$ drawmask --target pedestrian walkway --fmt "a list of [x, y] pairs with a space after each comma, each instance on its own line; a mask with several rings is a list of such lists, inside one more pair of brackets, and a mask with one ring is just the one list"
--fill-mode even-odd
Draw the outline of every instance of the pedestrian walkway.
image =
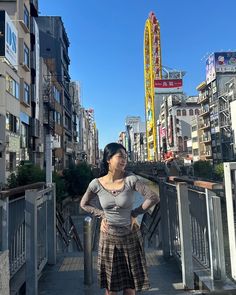
[[[83, 253], [79, 252], [72, 252], [74, 253], [69, 253], [59, 256], [56, 266], [47, 266], [42, 276], [39, 281], [39, 295], [97, 295], [104, 294], [104, 290], [99, 289], [97, 285], [96, 270], [96, 253], [94, 253], [93, 270], [94, 283], [89, 287], [84, 286], [84, 260]], [[167, 261], [163, 258], [161, 251], [150, 249], [146, 249], [146, 255], [150, 280], [152, 288], [148, 291], [141, 293], [143, 294], [158, 295], [172, 295], [176, 294], [180, 295], [201, 294], [201, 292], [195, 291], [187, 291], [183, 290], [181, 278], [181, 273], [172, 258]]]

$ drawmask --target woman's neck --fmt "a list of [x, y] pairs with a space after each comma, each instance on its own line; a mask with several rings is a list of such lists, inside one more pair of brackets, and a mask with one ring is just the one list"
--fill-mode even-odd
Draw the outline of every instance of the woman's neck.
[[122, 171], [108, 171], [108, 174], [106, 176], [107, 180], [112, 183], [113, 182], [117, 181], [115, 180], [123, 179], [124, 177], [124, 172]]

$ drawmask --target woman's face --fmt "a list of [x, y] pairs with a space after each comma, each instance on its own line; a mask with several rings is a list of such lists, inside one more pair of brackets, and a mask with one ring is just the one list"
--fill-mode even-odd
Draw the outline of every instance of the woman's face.
[[110, 171], [118, 170], [120, 171], [124, 171], [125, 168], [127, 163], [127, 155], [125, 151], [126, 150], [121, 149], [108, 160], [109, 168]]

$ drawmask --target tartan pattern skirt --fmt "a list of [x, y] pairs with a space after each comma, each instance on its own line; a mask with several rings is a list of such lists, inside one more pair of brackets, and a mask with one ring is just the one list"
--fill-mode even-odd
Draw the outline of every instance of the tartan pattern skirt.
[[147, 271], [146, 259], [143, 247], [143, 241], [140, 229], [136, 229], [136, 230], [127, 235], [121, 236], [112, 235], [108, 233], [100, 232], [99, 246], [98, 251], [98, 281], [100, 288], [105, 288], [111, 291], [117, 292], [129, 288], [139, 291], [148, 290], [150, 287]]

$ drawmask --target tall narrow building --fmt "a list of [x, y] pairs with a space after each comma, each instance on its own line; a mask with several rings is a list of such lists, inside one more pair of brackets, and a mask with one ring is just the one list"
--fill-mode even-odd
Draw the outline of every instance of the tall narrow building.
[[[61, 86], [61, 94], [60, 101], [63, 110], [63, 114], [61, 119], [63, 123], [63, 133], [59, 144], [60, 148], [64, 150], [62, 157], [62, 162], [63, 168], [69, 167], [70, 164], [74, 162], [72, 130], [73, 123], [72, 120], [72, 103], [70, 93], [70, 82], [69, 67], [70, 61], [68, 53], [69, 44], [69, 40], [61, 17], [55, 16], [41, 16], [37, 18], [37, 23], [39, 28], [40, 42], [40, 56], [44, 59], [50, 59], [53, 64], [53, 71], [51, 68], [50, 73], [42, 73], [43, 77], [49, 84], [50, 92], [54, 89], [51, 81], [56, 80]], [[51, 132], [54, 136], [55, 130], [55, 120], [53, 121], [53, 114], [56, 109], [47, 109], [47, 110], [52, 116], [52, 120], [45, 122], [45, 132]], [[57, 158], [55, 154], [55, 148], [53, 154], [54, 159]], [[58, 87], [56, 91], [60, 91]], [[55, 101], [55, 97], [51, 100]], [[50, 123], [50, 129], [48, 127]]]

